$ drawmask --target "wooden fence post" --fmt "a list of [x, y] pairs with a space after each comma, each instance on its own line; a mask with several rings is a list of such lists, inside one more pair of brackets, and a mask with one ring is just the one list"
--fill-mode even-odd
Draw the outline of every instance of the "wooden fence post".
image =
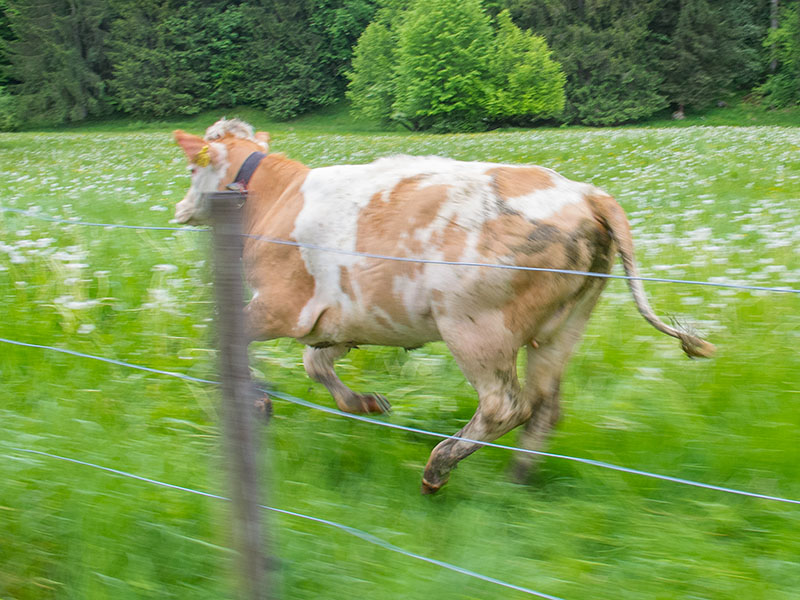
[[242, 259], [243, 242], [240, 205], [244, 198], [239, 192], [218, 192], [209, 195], [213, 228], [215, 285], [217, 308], [216, 314], [226, 459], [233, 511], [233, 535], [238, 555], [239, 596], [245, 600], [262, 600], [275, 597], [268, 588], [268, 563], [264, 553], [265, 539], [261, 523], [260, 494], [258, 475], [258, 449], [255, 418], [256, 392], [250, 377], [243, 309], [244, 305]]

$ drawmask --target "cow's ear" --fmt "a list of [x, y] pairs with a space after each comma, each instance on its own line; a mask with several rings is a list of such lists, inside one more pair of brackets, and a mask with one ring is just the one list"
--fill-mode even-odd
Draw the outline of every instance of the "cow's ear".
[[269, 148], [269, 143], [271, 140], [269, 133], [261, 131], [255, 133], [255, 138], [264, 149], [267, 152]]
[[221, 153], [219, 144], [210, 143], [199, 137], [177, 129], [173, 134], [176, 142], [184, 151], [190, 163], [194, 164], [200, 167], [205, 167], [211, 164], [217, 168], [223, 157], [224, 152]]
[[207, 144], [202, 138], [185, 132], [181, 130], [175, 130], [173, 134], [175, 141], [183, 150], [190, 162], [195, 162], [196, 158], [200, 155], [203, 149]]

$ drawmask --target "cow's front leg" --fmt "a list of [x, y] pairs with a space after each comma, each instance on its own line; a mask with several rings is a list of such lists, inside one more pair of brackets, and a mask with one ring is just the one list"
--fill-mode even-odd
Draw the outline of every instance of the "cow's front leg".
[[365, 394], [356, 393], [344, 384], [335, 373], [333, 366], [335, 361], [347, 354], [349, 348], [343, 344], [322, 348], [306, 347], [303, 357], [303, 362], [307, 373], [313, 380], [323, 384], [333, 396], [338, 408], [344, 412], [353, 413], [382, 413], [389, 412], [391, 406], [384, 396], [375, 393]]

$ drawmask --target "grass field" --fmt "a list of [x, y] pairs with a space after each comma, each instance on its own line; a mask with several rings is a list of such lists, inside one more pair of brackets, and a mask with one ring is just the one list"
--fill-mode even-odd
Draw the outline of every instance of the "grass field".
[[[440, 494], [424, 498], [418, 491], [421, 472], [435, 439], [344, 419], [276, 400], [274, 418], [263, 434], [269, 504], [362, 529], [406, 550], [565, 599], [800, 599], [800, 512], [797, 505], [725, 494], [548, 458], [530, 486], [512, 484], [507, 475], [510, 451], [485, 448], [463, 462]], [[0, 599], [219, 598], [230, 596], [232, 563], [226, 503], [15, 450], [20, 448], [45, 451], [208, 492], [226, 494], [215, 388], [44, 350], [0, 344]], [[719, 349], [711, 361], [688, 361], [674, 340], [657, 333], [639, 317], [622, 281], [610, 282], [562, 386], [566, 415], [550, 442], [550, 451], [765, 494], [800, 500], [800, 298], [795, 294], [652, 283], [646, 286], [656, 312], [693, 322]], [[461, 159], [537, 163], [602, 187], [617, 197], [631, 219], [644, 275], [800, 289], [800, 130], [779, 127], [573, 130], [563, 129], [448, 136], [328, 132], [314, 123], [273, 129], [274, 149], [314, 166], [370, 160], [390, 153], [439, 154]], [[56, 224], [8, 212], [0, 214], [0, 337], [63, 348], [214, 380], [213, 311], [206, 233], [123, 230]], [[0, 205], [63, 218], [145, 225], [166, 225], [189, 182], [183, 158], [169, 135], [170, 124], [162, 130], [0, 134]], [[331, 528], [289, 516], [267, 514], [278, 592], [285, 599], [403, 598], [416, 599], [524, 598], [523, 594], [389, 552]], [[341, 361], [339, 372], [355, 389], [385, 393], [395, 409], [386, 421], [452, 434], [471, 417], [477, 399], [441, 344], [414, 351], [364, 347]], [[299, 344], [283, 340], [251, 348], [253, 370], [286, 392], [332, 407], [325, 389], [304, 377]], [[187, 123], [197, 134], [208, 123]], [[514, 433], [499, 442], [514, 445]]]

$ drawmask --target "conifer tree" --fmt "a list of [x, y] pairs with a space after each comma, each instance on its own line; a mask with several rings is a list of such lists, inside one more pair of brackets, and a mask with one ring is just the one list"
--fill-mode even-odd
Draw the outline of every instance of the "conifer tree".
[[344, 75], [350, 59], [351, 48], [371, 19], [375, 7], [374, 0], [250, 0], [243, 5], [246, 42], [242, 45], [245, 49], [246, 78], [244, 82], [249, 94], [248, 103], [266, 110], [275, 117], [288, 118], [316, 107], [328, 105], [339, 100], [343, 95], [346, 81]]
[[11, 81], [10, 69], [11, 65], [8, 56], [8, 48], [14, 37], [12, 32], [8, 15], [8, 4], [7, 0], [0, 0], [0, 90]]
[[210, 91], [200, 75], [209, 64], [202, 60], [202, 51], [208, 41], [201, 26], [202, 20], [193, 4], [185, 5], [169, 0], [120, 0], [118, 4], [119, 18], [114, 21], [109, 39], [109, 53], [113, 66], [112, 92], [116, 106], [126, 113], [148, 117], [161, 117], [172, 114], [193, 114], [207, 106], [205, 99]]
[[518, 0], [508, 1], [519, 23], [544, 36], [552, 49], [554, 58], [561, 64], [566, 77], [566, 106], [562, 117], [565, 121], [594, 125], [612, 125], [640, 119], [651, 115], [667, 106], [666, 99], [659, 89], [663, 79], [659, 71], [657, 38], [649, 28], [657, 7], [657, 0], [622, 0], [612, 3], [581, 0], [544, 0], [534, 3]]
[[678, 114], [682, 114], [686, 106], [702, 107], [724, 94], [730, 89], [734, 71], [730, 60], [735, 56], [735, 37], [729, 23], [722, 11], [708, 0], [681, 0], [669, 4], [664, 10], [662, 20], [674, 20], [666, 26], [669, 40], [662, 52], [662, 64], [660, 70], [665, 75], [661, 89], [670, 102], [678, 109]]
[[58, 122], [82, 120], [88, 116], [101, 114], [108, 109], [105, 82], [108, 76], [108, 66], [104, 50], [104, 40], [107, 32], [109, 8], [104, 0], [41, 0], [34, 2], [19, 0], [6, 0], [8, 23], [13, 38], [7, 44], [10, 77], [19, 82], [12, 87], [22, 111], [30, 118]]

